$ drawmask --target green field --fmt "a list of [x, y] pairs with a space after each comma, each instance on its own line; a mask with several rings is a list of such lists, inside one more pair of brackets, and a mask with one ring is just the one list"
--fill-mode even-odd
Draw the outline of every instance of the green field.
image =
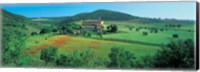
[[[134, 22], [132, 23], [124, 21], [125, 22], [117, 21], [105, 21], [105, 23], [107, 26], [111, 24], [117, 24], [118, 26], [118, 32], [116, 33], [109, 34], [105, 34], [104, 33], [103, 38], [108, 39], [112, 39], [129, 40], [143, 42], [153, 44], [166, 44], [175, 39], [175, 38], [172, 37], [173, 34], [178, 34], [180, 39], [194, 39], [194, 24], [180, 24], [183, 26], [180, 28], [168, 28], [163, 26], [166, 25], [161, 23], [155, 24], [146, 24], [134, 23]], [[138, 27], [154, 27], [158, 29], [158, 33], [149, 33], [151, 32], [147, 29], [141, 29], [138, 31], [134, 30]], [[133, 30], [131, 32], [127, 26], [127, 25], [130, 26], [134, 26]], [[143, 32], [148, 32], [148, 35], [146, 36], [143, 35]], [[163, 29], [168, 29], [166, 30], [160, 31], [161, 27]], [[94, 38], [98, 38], [98, 36], [94, 36]], [[188, 30], [190, 30], [193, 32], [188, 32]], [[81, 22], [77, 22], [75, 23], [79, 23]]]
[[[146, 56], [151, 56], [155, 54], [160, 48], [160, 46], [150, 45], [153, 44], [166, 44], [173, 40], [175, 40], [172, 36], [172, 34], [178, 34], [180, 39], [189, 39], [187, 38], [193, 39], [194, 37], [193, 32], [189, 32], [186, 30], [182, 30], [182, 28], [178, 29], [174, 29], [168, 28], [168, 30], [166, 31], [158, 31], [158, 33], [152, 33], [147, 29], [142, 29], [139, 31], [135, 31], [135, 29], [132, 30], [132, 31], [128, 29], [127, 25], [138, 27], [149, 27], [163, 28], [163, 25], [159, 24], [144, 24], [146, 25], [135, 23], [132, 24], [128, 22], [106, 21], [105, 23], [106, 25], [113, 24], [118, 24], [118, 31], [117, 33], [103, 34], [103, 38], [102, 39], [98, 37], [98, 36], [94, 34], [91, 38], [81, 37], [83, 36], [63, 35], [59, 35], [51, 33], [48, 34], [31, 36], [26, 40], [26, 45], [24, 50], [24, 54], [26, 54], [30, 55], [33, 60], [39, 63], [43, 62], [40, 59], [40, 52], [42, 49], [51, 47], [58, 48], [58, 54], [62, 54], [67, 55], [74, 52], [75, 51], [86, 51], [87, 49], [91, 49], [95, 51], [95, 56], [102, 58], [106, 60], [109, 60], [108, 55], [110, 51], [111, 48], [115, 47], [122, 48], [135, 54], [136, 57], [138, 58]], [[186, 23], [185, 27], [183, 24], [183, 29], [194, 29], [191, 27], [195, 27], [193, 25], [189, 26], [188, 27]], [[143, 36], [141, 32], [148, 32], [148, 36]], [[120, 41], [121, 40], [135, 41], [132, 43], [133, 42], [128, 42]], [[105, 40], [107, 39], [114, 39], [112, 40]], [[115, 39], [118, 40], [119, 38], [119, 41], [115, 41]]]
[[[149, 55], [154, 55], [159, 48], [158, 46], [151, 46], [138, 44], [128, 43], [119, 42], [111, 41], [98, 40], [85, 38], [79, 37], [73, 37], [65, 35], [60, 35], [52, 36], [48, 35], [44, 35], [42, 36], [38, 36], [30, 37], [27, 41], [26, 43], [26, 47], [24, 53], [26, 54], [30, 54], [32, 59], [35, 59], [41, 61], [39, 60], [40, 54], [40, 50], [42, 50], [44, 48], [53, 47], [58, 48], [58, 54], [67, 54], [72, 53], [72, 52], [77, 50], [80, 51], [84, 51], [88, 49], [93, 49], [95, 51], [95, 55], [98, 57], [102, 57], [104, 59], [108, 59], [108, 57], [107, 56], [111, 48], [116, 47], [123, 48], [128, 51], [130, 51], [135, 54], [136, 57], [139, 57]], [[39, 41], [37, 44], [34, 42]], [[46, 41], [45, 38], [48, 37], [48, 38]]]

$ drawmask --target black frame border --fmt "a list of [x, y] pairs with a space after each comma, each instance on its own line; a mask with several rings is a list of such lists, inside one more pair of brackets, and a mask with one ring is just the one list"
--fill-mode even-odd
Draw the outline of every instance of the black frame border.
[[199, 2], [196, 2], [196, 70], [200, 69], [199, 68]]

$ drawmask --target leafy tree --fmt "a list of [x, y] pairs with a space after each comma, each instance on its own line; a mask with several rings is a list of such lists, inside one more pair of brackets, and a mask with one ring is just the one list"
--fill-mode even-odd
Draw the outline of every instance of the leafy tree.
[[144, 27], [144, 29], [147, 29], [147, 27]]
[[45, 61], [46, 65], [48, 62], [54, 62], [55, 61], [55, 57], [57, 52], [57, 48], [45, 48], [41, 50], [41, 52], [40, 59]]
[[40, 34], [44, 34], [49, 32], [49, 30], [45, 28], [43, 28], [42, 30], [41, 28]]
[[73, 23], [69, 23], [65, 24], [65, 25], [61, 27], [60, 32], [61, 34], [65, 34], [70, 33], [68, 34], [73, 34], [73, 30], [80, 30], [81, 28], [81, 26], [77, 24]]
[[55, 27], [52, 31], [53, 32], [57, 32], [58, 31]]
[[106, 30], [102, 30], [103, 34], [107, 34], [107, 31]]
[[16, 66], [31, 66], [35, 65], [35, 64], [32, 59], [30, 55], [22, 55], [24, 56], [21, 55], [19, 56], [18, 57], [16, 62]]
[[112, 27], [112, 31], [111, 29], [112, 32], [117, 32], [118, 28], [118, 26], [114, 24]]
[[192, 40], [190, 39], [186, 40], [183, 40], [173, 41], [165, 46], [163, 46], [161, 50], [156, 54], [155, 59], [156, 60], [154, 64], [156, 66], [154, 67], [165, 68], [194, 68], [194, 44]]
[[94, 68], [95, 67], [106, 67], [108, 65], [109, 61], [105, 59], [104, 59], [101, 57], [95, 56], [95, 52], [93, 50], [89, 49], [82, 52], [78, 51], [75, 51], [66, 56], [67, 55], [60, 55], [60, 57], [56, 60], [56, 64], [57, 66], [70, 67], [86, 67], [86, 68], [90, 67]]
[[131, 32], [133, 28], [132, 27], [128, 27]]
[[73, 28], [71, 27], [67, 27], [66, 30], [67, 32], [72, 34], [73, 32]]
[[148, 32], [143, 32], [144, 37], [145, 36], [148, 35]]
[[154, 28], [150, 28], [150, 32], [153, 33], [157, 33], [158, 31], [158, 29]]
[[165, 27], [166, 27], [170, 26], [166, 24]]
[[124, 49], [120, 48], [112, 48], [110, 54], [109, 52], [109, 57], [111, 61], [111, 62], [108, 66], [108, 67], [115, 68], [130, 68], [134, 66], [134, 61], [136, 58], [133, 53], [128, 52], [130, 51], [125, 51]]
[[56, 61], [56, 65], [59, 66], [67, 66], [68, 64], [67, 65], [68, 61], [68, 57], [66, 55], [62, 54], [60, 56]]
[[32, 32], [31, 35], [33, 36], [34, 35], [38, 35], [38, 33], [36, 32]]
[[162, 29], [161, 27], [160, 31], [164, 31], [163, 27]]
[[154, 31], [154, 33], [158, 33], [158, 29], [155, 28]]
[[193, 32], [193, 30], [188, 30], [188, 32]]
[[139, 31], [141, 29], [137, 28], [136, 27], [136, 31]]
[[109, 33], [110, 31], [111, 33], [111, 25], [110, 25], [106, 27]]
[[118, 26], [114, 24], [110, 25], [107, 27], [108, 32], [115, 32], [113, 33], [117, 32], [118, 28]]
[[89, 32], [88, 34], [87, 32], [87, 36], [90, 37], [93, 35]]
[[60, 28], [59, 29], [60, 34], [65, 34], [66, 32], [67, 27], [65, 26], [63, 26]]
[[178, 38], [178, 34], [173, 34], [172, 37], [174, 38]]
[[83, 65], [81, 66], [84, 67], [106, 67], [107, 66], [109, 62], [105, 59], [104, 59], [101, 57], [95, 55], [95, 51], [93, 50], [89, 49], [85, 51], [81, 53], [80, 52], [80, 56], [82, 60], [81, 60]]
[[148, 56], [143, 56], [140, 58], [139, 58], [136, 60], [134, 66], [135, 64], [135, 68], [154, 68], [155, 66], [154, 67], [154, 63], [156, 60], [155, 61], [154, 56], [146, 55]]
[[180, 24], [176, 26], [179, 28], [182, 26]]

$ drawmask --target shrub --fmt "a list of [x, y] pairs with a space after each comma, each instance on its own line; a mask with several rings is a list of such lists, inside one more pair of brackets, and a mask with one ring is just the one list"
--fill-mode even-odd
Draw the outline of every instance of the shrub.
[[61, 54], [57, 60], [56, 61], [56, 65], [59, 66], [67, 66], [68, 65], [67, 62], [68, 64], [68, 59], [66, 55]]
[[194, 44], [192, 40], [190, 39], [186, 40], [183, 40], [173, 41], [166, 45], [162, 47], [160, 51], [159, 50], [155, 57], [155, 61], [156, 60], [154, 64], [156, 66], [154, 67], [165, 68], [194, 68]]
[[151, 28], [150, 31], [150, 33], [158, 33], [158, 29], [154, 28]]
[[158, 29], [154, 29], [154, 33], [158, 33]]
[[58, 30], [57, 29], [53, 29], [52, 32], [57, 32]]
[[71, 27], [67, 27], [66, 30], [67, 32], [72, 34], [73, 32], [73, 28]]
[[88, 32], [87, 35], [88, 37], [92, 37], [92, 33], [90, 32]]
[[163, 27], [162, 29], [161, 27], [160, 31], [164, 31]]
[[57, 52], [57, 48], [53, 48], [49, 47], [51, 48], [45, 48], [41, 50], [41, 52], [40, 59], [45, 61], [46, 65], [48, 62], [54, 62], [55, 61], [55, 57]]
[[165, 26], [166, 27], [168, 27], [167, 23]]
[[17, 63], [17, 66], [29, 66], [34, 65], [34, 63], [30, 61], [33, 61], [31, 60], [31, 56], [29, 55], [22, 55], [24, 56], [19, 56], [16, 63]]
[[60, 55], [60, 57], [56, 60], [56, 64], [57, 66], [70, 67], [88, 67], [86, 68], [91, 67], [106, 67], [108, 65], [109, 61], [100, 57], [95, 56], [95, 52], [93, 50], [89, 49], [82, 52], [78, 51], [75, 51], [66, 56], [67, 55]]
[[44, 34], [49, 32], [49, 30], [44, 28], [45, 29], [41, 29], [40, 34]]
[[112, 48], [110, 54], [109, 52], [109, 57], [111, 61], [111, 62], [108, 66], [108, 67], [113, 68], [130, 68], [134, 66], [134, 60], [136, 59], [133, 53], [128, 52], [130, 51], [125, 51], [124, 49], [120, 48]]
[[188, 32], [194, 32], [192, 30], [188, 30]]
[[155, 68], [153, 67], [158, 68], [177, 68], [175, 69], [180, 68], [180, 69], [185, 68], [191, 68], [191, 69], [195, 67], [194, 62], [194, 44], [193, 40], [189, 39], [185, 40], [181, 40], [173, 41], [166, 45], [163, 45], [160, 51], [159, 49], [158, 52], [153, 56], [146, 56], [139, 58], [141, 59], [136, 60], [135, 65], [134, 63], [135, 67], [142, 68]]
[[154, 56], [146, 55], [148, 56], [143, 56], [136, 60], [134, 66], [135, 64], [135, 68], [153, 68], [154, 67], [154, 63], [156, 60], [155, 61]]
[[174, 38], [178, 38], [178, 34], [173, 34], [172, 37]]
[[141, 29], [137, 28], [136, 27], [136, 31], [139, 31]]
[[182, 26], [180, 24], [176, 26], [179, 28]]
[[133, 29], [133, 27], [128, 27], [131, 32]]
[[31, 35], [33, 36], [34, 35], [38, 35], [38, 33], [36, 32], [32, 32]]
[[118, 31], [118, 26], [114, 24], [107, 26], [107, 31], [110, 32], [114, 32], [114, 33]]
[[129, 30], [132, 31], [132, 28], [130, 27], [129, 26]]
[[142, 27], [137, 27], [140, 29], [142, 29]]
[[145, 36], [148, 35], [148, 32], [143, 32], [144, 37]]
[[105, 30], [103, 30], [103, 34], [107, 34], [107, 31]]
[[117, 32], [118, 28], [118, 26], [114, 24], [111, 31], [113, 32]]
[[155, 31], [151, 30], [150, 29], [150, 33], [153, 33]]

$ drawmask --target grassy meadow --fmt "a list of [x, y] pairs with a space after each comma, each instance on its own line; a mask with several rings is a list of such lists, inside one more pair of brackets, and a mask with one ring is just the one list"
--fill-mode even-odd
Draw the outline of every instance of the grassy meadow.
[[[126, 22], [112, 21], [105, 21], [106, 26], [107, 25], [114, 24], [118, 24], [118, 31], [117, 33], [113, 33], [103, 34], [103, 38], [99, 38], [99, 36], [94, 33], [91, 37], [87, 37], [76, 35], [60, 35], [56, 33], [46, 33], [48, 34], [29, 36], [27, 39], [25, 43], [25, 47], [23, 53], [23, 54], [32, 56], [29, 58], [38, 63], [44, 62], [40, 59], [41, 51], [42, 49], [52, 47], [59, 49], [57, 51], [58, 56], [59, 55], [67, 55], [72, 53], [75, 51], [83, 52], [88, 50], [89, 49], [93, 50], [96, 57], [99, 57], [105, 60], [109, 60], [108, 54], [110, 53], [111, 48], [115, 47], [119, 48], [123, 48], [124, 50], [129, 51], [134, 54], [136, 58], [139, 58], [147, 56], [151, 56], [155, 55], [158, 51], [159, 50], [161, 50], [161, 45], [164, 44], [171, 43], [169, 42], [177, 39], [172, 37], [173, 34], [178, 34], [180, 39], [194, 39], [194, 35], [193, 31], [189, 32], [188, 30], [193, 30], [194, 26], [194, 25], [190, 24], [192, 25], [185, 24], [184, 26], [183, 24], [181, 28], [168, 28], [163, 26], [165, 25], [157, 24], [143, 24]], [[138, 27], [154, 27], [160, 29], [164, 28], [168, 30], [158, 31], [158, 33], [150, 33], [150, 32], [147, 28], [141, 29], [138, 31], [134, 30]], [[134, 26], [133, 30], [129, 30], [128, 26], [126, 25], [133, 26]], [[146, 36], [143, 35], [143, 32], [148, 32], [148, 35]], [[74, 22], [80, 25], [81, 21], [79, 21]], [[34, 31], [38, 31], [40, 30], [36, 30]], [[108, 40], [111, 39], [113, 40]], [[125, 41], [127, 40], [128, 42]]]

